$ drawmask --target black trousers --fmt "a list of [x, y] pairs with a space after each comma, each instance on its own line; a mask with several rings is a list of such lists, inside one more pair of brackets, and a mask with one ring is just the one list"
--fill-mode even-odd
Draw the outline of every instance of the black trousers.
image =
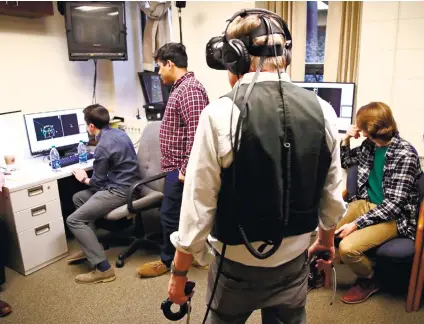
[[161, 250], [161, 259], [163, 263], [170, 267], [175, 253], [175, 248], [170, 240], [170, 236], [173, 232], [178, 231], [182, 198], [184, 185], [178, 179], [179, 170], [173, 170], [175, 171], [169, 172], [165, 180], [164, 191], [164, 196], [161, 208], [161, 221], [164, 237], [164, 241]]

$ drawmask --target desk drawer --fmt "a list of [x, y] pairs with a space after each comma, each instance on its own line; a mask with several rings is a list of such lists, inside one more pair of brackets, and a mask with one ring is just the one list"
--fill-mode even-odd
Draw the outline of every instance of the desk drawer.
[[29, 209], [24, 210], [14, 214], [15, 225], [17, 234], [23, 231], [43, 225], [52, 221], [62, 216], [60, 201], [61, 200], [57, 199], [56, 200], [45, 203], [41, 205], [35, 206]]
[[11, 193], [10, 196], [11, 203], [14, 213], [38, 206], [50, 201], [54, 200], [59, 199], [59, 194], [57, 181], [50, 182], [15, 192]]
[[49, 223], [44, 224], [36, 228], [30, 229], [18, 234], [18, 238], [21, 251], [22, 259], [25, 271], [33, 268], [67, 252], [67, 246], [64, 226], [62, 217], [57, 219]]

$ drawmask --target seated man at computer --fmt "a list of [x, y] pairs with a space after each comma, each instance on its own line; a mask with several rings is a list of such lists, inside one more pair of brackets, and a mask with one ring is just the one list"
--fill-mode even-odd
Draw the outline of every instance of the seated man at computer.
[[84, 109], [84, 117], [89, 135], [95, 135], [98, 142], [95, 151], [92, 177], [88, 178], [87, 173], [80, 168], [73, 171], [76, 179], [90, 187], [89, 189], [79, 192], [72, 197], [77, 210], [68, 217], [66, 221], [71, 231], [81, 245], [82, 251], [68, 258], [68, 264], [87, 258], [96, 270], [91, 272], [79, 275], [74, 279], [78, 283], [93, 283], [114, 281], [115, 273], [106, 257], [102, 246], [99, 242], [94, 232], [90, 226], [97, 220], [116, 208], [125, 204], [129, 186], [140, 179], [139, 166], [133, 144], [126, 133], [118, 129], [110, 128], [109, 124], [110, 118], [107, 109], [97, 103]]

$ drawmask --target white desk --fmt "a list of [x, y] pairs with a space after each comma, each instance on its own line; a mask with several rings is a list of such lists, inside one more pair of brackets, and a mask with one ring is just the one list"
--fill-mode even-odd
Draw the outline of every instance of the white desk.
[[[57, 179], [73, 176], [71, 170], [83, 167], [78, 164], [66, 167], [57, 172], [52, 171], [47, 158], [40, 157], [22, 161], [17, 167], [17, 171], [13, 171], [11, 175], [6, 176], [6, 182], [0, 195], [0, 214], [5, 216], [9, 235], [8, 242], [9, 256], [7, 266], [25, 275], [32, 273], [66, 256], [68, 252]], [[83, 166], [86, 171], [92, 169], [93, 159]]]

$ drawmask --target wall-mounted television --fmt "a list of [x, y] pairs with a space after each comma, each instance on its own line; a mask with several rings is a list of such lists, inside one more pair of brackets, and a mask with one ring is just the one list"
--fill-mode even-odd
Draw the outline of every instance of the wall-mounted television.
[[128, 60], [127, 51], [125, 5], [125, 1], [107, 2], [75, 2], [65, 2], [65, 19], [69, 59], [71, 61], [85, 61], [91, 59], [124, 60]]

